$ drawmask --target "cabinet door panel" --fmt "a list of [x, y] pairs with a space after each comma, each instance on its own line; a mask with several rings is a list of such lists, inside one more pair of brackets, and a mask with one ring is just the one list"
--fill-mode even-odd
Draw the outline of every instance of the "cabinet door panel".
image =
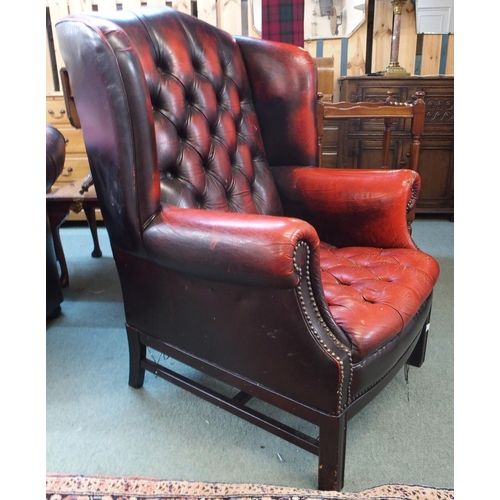
[[[354, 118], [346, 120], [347, 128], [349, 134], [353, 134], [365, 132], [372, 133], [377, 133], [381, 137], [383, 132], [385, 129], [385, 120], [382, 118]], [[404, 131], [405, 129], [407, 120], [401, 118], [399, 119], [394, 119], [391, 128], [391, 132]]]
[[426, 109], [423, 136], [429, 136], [438, 134], [450, 136], [454, 131], [454, 92], [453, 87], [443, 87], [435, 88], [422, 86], [417, 89], [425, 92], [424, 100], [426, 103]]
[[453, 208], [453, 184], [454, 162], [453, 141], [437, 141], [423, 140], [421, 143], [420, 158], [418, 167], [418, 171], [421, 177], [422, 186], [417, 206], [423, 209], [440, 207], [443, 208]]
[[[422, 77], [392, 78], [361, 76], [359, 77], [343, 77], [339, 79], [341, 100], [354, 102], [365, 101], [383, 101], [387, 96], [388, 91], [394, 92], [393, 97], [396, 101], [403, 102], [408, 101], [419, 90], [425, 92], [426, 112], [418, 168], [422, 181], [422, 186], [416, 212], [427, 213], [453, 213], [454, 199], [454, 159], [453, 154], [454, 132], [454, 77]], [[381, 146], [369, 145], [383, 128], [382, 122], [368, 122], [357, 125], [353, 123], [349, 127], [346, 141], [349, 145], [350, 153], [346, 151], [344, 167], [356, 168], [366, 161], [369, 166], [381, 162]], [[390, 155], [390, 168], [404, 168], [408, 166], [408, 154], [411, 138], [411, 129], [410, 120], [393, 124], [393, 142]], [[396, 144], [399, 140], [404, 143], [402, 151]], [[353, 143], [357, 141], [364, 144]]]
[[398, 167], [402, 154], [403, 142], [398, 140], [392, 141], [389, 153], [388, 166], [383, 166], [382, 160], [383, 156], [382, 145], [382, 138], [373, 140], [363, 137], [354, 139], [350, 137], [347, 143], [344, 168], [380, 169], [384, 167], [391, 169], [400, 168]]

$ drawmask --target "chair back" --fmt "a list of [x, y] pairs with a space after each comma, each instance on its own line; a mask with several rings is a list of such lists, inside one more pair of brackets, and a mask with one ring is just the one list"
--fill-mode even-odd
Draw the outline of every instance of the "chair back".
[[227, 33], [189, 15], [167, 8], [142, 8], [130, 11], [119, 11], [103, 17], [96, 14], [70, 16], [56, 25], [62, 54], [68, 72], [92, 172], [105, 221], [114, 218], [112, 226], [128, 236], [130, 247], [141, 244], [137, 238], [146, 222], [159, 211], [162, 203], [183, 207], [246, 213], [281, 214], [281, 206], [267, 160], [244, 61], [237, 41]]

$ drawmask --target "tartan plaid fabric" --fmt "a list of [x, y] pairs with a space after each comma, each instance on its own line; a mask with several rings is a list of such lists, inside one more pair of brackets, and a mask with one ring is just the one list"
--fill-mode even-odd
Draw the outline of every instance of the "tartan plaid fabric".
[[262, 38], [264, 39], [288, 43], [302, 47], [304, 46], [304, 0], [262, 0]]

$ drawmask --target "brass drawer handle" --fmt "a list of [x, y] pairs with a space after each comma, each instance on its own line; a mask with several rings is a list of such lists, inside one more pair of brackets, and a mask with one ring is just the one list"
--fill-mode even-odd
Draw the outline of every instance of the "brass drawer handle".
[[59, 116], [55, 116], [55, 114], [53, 110], [49, 109], [48, 111], [49, 115], [50, 115], [55, 119], [59, 119], [63, 117], [65, 113], [65, 110], [63, 109], [60, 110], [60, 114]]
[[72, 167], [68, 167], [66, 170], [67, 173], [62, 173], [61, 176], [71, 176], [72, 172], [73, 172], [73, 168]]

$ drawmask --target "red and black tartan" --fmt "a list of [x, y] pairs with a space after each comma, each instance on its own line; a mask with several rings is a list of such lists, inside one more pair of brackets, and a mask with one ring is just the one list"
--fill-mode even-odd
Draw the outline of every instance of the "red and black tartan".
[[288, 43], [302, 47], [304, 46], [304, 0], [262, 0], [262, 38], [264, 39]]

